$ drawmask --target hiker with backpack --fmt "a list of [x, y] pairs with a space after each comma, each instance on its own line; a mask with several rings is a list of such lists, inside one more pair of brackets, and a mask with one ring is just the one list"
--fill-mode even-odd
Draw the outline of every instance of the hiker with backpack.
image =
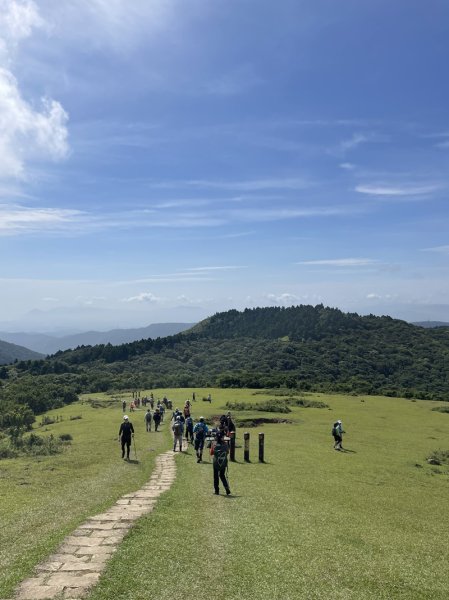
[[221, 480], [227, 495], [231, 494], [228, 481], [226, 477], [226, 472], [228, 464], [228, 456], [229, 448], [222, 434], [218, 432], [209, 452], [213, 457], [213, 471], [214, 491], [217, 496], [219, 493], [219, 480]]
[[193, 445], [193, 438], [194, 440], [193, 431], [194, 427], [193, 426], [193, 420], [191, 416], [190, 415], [186, 417], [185, 424], [185, 436], [188, 444], [190, 438], [190, 441]]
[[127, 415], [124, 415], [119, 431], [119, 442], [121, 442], [122, 456], [123, 460], [125, 457], [125, 447], [126, 445], [126, 459], [129, 460], [130, 449], [131, 445], [131, 441], [134, 436], [134, 428]]
[[195, 437], [194, 442], [194, 448], [196, 452], [197, 457], [197, 461], [199, 464], [202, 460], [202, 455], [204, 447], [205, 440], [208, 433], [208, 427], [205, 422], [204, 417], [201, 416], [198, 423], [193, 427], [193, 433]]
[[161, 421], [161, 416], [160, 412], [158, 408], [156, 408], [155, 413], [154, 411], [153, 417], [155, 428], [155, 432], [157, 432]]
[[177, 416], [173, 425], [172, 428], [174, 439], [174, 443], [173, 452], [177, 451], [176, 450], [177, 445], [179, 442], [179, 451], [182, 452], [183, 425], [179, 416]]
[[332, 435], [334, 438], [334, 449], [339, 451], [343, 450], [342, 445], [342, 436], [344, 432], [342, 425], [342, 421], [341, 420], [337, 420], [334, 424], [332, 430]]
[[126, 411], [126, 400], [123, 400], [122, 403], [122, 408], [124, 414]]
[[147, 412], [145, 413], [145, 417], [144, 417], [146, 425], [146, 430], [147, 432], [151, 432], [152, 415], [149, 408], [148, 410], [147, 408]]

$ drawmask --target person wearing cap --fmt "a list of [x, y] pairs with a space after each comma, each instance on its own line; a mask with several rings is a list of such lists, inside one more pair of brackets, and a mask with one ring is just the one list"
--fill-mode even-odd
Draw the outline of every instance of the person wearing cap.
[[179, 415], [176, 418], [172, 427], [172, 429], [174, 437], [174, 445], [173, 450], [175, 453], [177, 445], [179, 442], [179, 451], [182, 452], [183, 425], [183, 424]]
[[134, 428], [127, 415], [124, 415], [119, 431], [119, 442], [121, 442], [122, 454], [122, 458], [125, 459], [125, 445], [126, 447], [126, 459], [129, 460], [130, 450], [132, 437], [134, 436]]
[[199, 464], [202, 460], [202, 454], [203, 452], [205, 439], [208, 432], [208, 427], [206, 423], [203, 416], [201, 416], [198, 423], [194, 427], [193, 432], [195, 437], [194, 440], [194, 446], [196, 453], [197, 457], [197, 461]]
[[334, 449], [337, 450], [342, 450], [342, 434], [344, 433], [341, 420], [337, 420], [333, 425], [332, 434], [334, 438]]

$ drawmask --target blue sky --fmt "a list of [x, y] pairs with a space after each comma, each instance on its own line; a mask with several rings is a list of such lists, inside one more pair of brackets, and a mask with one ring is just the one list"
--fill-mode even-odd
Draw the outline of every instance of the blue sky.
[[449, 52], [449, 7], [445, 1], [383, 1], [153, 0], [126, 2], [122, 0], [0, 0], [0, 329], [78, 329], [141, 326], [160, 321], [196, 321], [222, 309], [320, 302], [359, 313], [387, 314], [409, 320], [449, 320], [449, 139], [447, 59]]

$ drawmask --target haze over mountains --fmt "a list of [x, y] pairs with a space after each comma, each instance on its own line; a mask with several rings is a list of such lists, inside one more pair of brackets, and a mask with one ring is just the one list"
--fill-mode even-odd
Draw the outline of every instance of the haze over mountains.
[[[195, 323], [156, 323], [142, 328], [122, 329], [115, 329], [103, 332], [97, 331], [90, 331], [68, 335], [58, 336], [45, 333], [12, 332], [0, 332], [0, 340], [23, 347], [17, 356], [13, 356], [12, 361], [16, 358], [23, 360], [40, 358], [33, 353], [37, 352], [44, 355], [53, 354], [61, 350], [73, 349], [79, 346], [87, 345], [108, 344], [117, 345], [143, 339], [163, 337], [177, 334], [192, 327]], [[23, 351], [30, 350], [30, 356], [25, 356]]]

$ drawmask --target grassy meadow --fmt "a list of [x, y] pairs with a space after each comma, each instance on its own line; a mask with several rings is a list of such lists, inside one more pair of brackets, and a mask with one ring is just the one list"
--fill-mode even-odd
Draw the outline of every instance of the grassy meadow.
[[[251, 463], [243, 463], [243, 448], [237, 448], [237, 462], [229, 465], [232, 497], [213, 495], [212, 468], [207, 454], [203, 464], [197, 464], [192, 447], [177, 456], [178, 476], [170, 491], [162, 495], [154, 512], [139, 521], [112, 559], [98, 586], [92, 592], [89, 600], [172, 598], [179, 594], [185, 600], [196, 600], [210, 594], [223, 594], [227, 600], [318, 599], [448, 599], [449, 577], [447, 573], [449, 521], [446, 508], [449, 489], [449, 467], [428, 465], [425, 458], [436, 449], [449, 450], [449, 415], [430, 410], [439, 403], [379, 397], [309, 394], [306, 398], [324, 401], [330, 408], [295, 408], [288, 414], [233, 412], [233, 418], [277, 417], [290, 419], [292, 424], [268, 424], [251, 429]], [[48, 413], [65, 419], [46, 428], [55, 435], [70, 433], [74, 440], [62, 455], [0, 461], [0, 598], [10, 597], [15, 584], [60, 543], [61, 539], [89, 516], [109, 506], [118, 496], [140, 487], [150, 474], [155, 455], [171, 446], [167, 422], [159, 434], [144, 432], [143, 408], [130, 417], [135, 425], [139, 463], [122, 461], [116, 436], [122, 415], [120, 398], [95, 394], [88, 397], [106, 400], [103, 408], [94, 408], [86, 402]], [[260, 402], [275, 396], [246, 390], [211, 390], [196, 390], [197, 401], [193, 406], [194, 417], [223, 414], [226, 401]], [[332, 422], [339, 418], [343, 419], [345, 453], [333, 451]], [[169, 396], [179, 408], [193, 390], [155, 390], [155, 397]], [[257, 432], [265, 431], [265, 464], [257, 463]], [[238, 429], [237, 445], [243, 444], [243, 429]], [[212, 393], [212, 404], [200, 400]]]

